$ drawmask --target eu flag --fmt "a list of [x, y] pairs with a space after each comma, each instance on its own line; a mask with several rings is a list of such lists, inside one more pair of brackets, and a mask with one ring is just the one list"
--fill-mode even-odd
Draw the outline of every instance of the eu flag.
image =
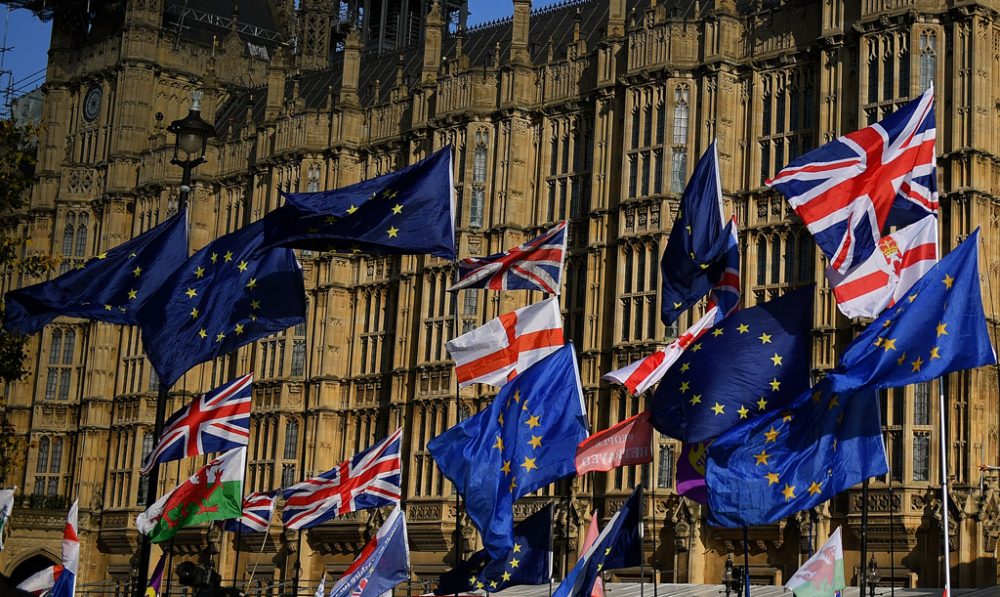
[[450, 260], [456, 259], [453, 228], [454, 194], [451, 165], [452, 153], [449, 145], [426, 159], [399, 170], [339, 189], [321, 192], [285, 194], [286, 205], [266, 215], [263, 248], [278, 246], [315, 250], [373, 254], [429, 254]]
[[438, 466], [465, 499], [466, 512], [481, 534], [486, 551], [494, 558], [502, 557], [512, 549], [513, 501], [564, 477], [575, 474], [575, 448], [588, 434], [581, 386], [572, 344], [566, 344], [507, 383], [488, 407], [454, 426], [430, 441], [427, 447]]
[[990, 343], [982, 303], [978, 265], [979, 228], [975, 232], [926, 273], [910, 290], [907, 297], [888, 309], [877, 319], [867, 326], [847, 348], [836, 370], [830, 375], [833, 389], [842, 393], [864, 385], [874, 389], [901, 386], [930, 380], [954, 371], [996, 363], [995, 351]]
[[722, 193], [719, 175], [717, 145], [714, 141], [697, 164], [691, 178], [682, 195], [676, 221], [673, 225], [667, 246], [661, 259], [662, 284], [661, 295], [661, 318], [666, 325], [670, 325], [686, 310], [707, 294], [722, 277], [726, 269], [726, 256], [733, 223], [725, 224], [722, 209]]
[[553, 593], [551, 597], [590, 597], [596, 579], [602, 571], [636, 566], [640, 565], [643, 556], [642, 541], [642, 511], [643, 487], [640, 483], [620, 509], [612, 518], [587, 552], [583, 554]]
[[738, 426], [717, 438], [709, 447], [706, 474], [709, 503], [709, 523], [715, 526], [734, 527], [770, 524], [799, 511], [814, 507], [868, 478], [886, 474], [888, 469], [881, 432], [877, 395], [872, 389], [846, 394], [834, 393], [826, 378], [815, 387], [802, 393], [788, 408], [774, 411]]
[[814, 287], [809, 286], [789, 292], [777, 299], [729, 315], [690, 346], [660, 381], [650, 405], [652, 425], [661, 433], [691, 443], [706, 441], [745, 420], [787, 404], [809, 386], [809, 360]]
[[553, 516], [553, 507], [550, 503], [516, 525], [513, 530], [513, 547], [503, 558], [491, 558], [485, 550], [479, 550], [457, 568], [442, 575], [435, 595], [443, 595], [471, 592], [477, 590], [493, 593], [516, 585], [537, 585], [549, 582], [551, 575], [551, 559]]
[[167, 277], [174, 272], [187, 257], [186, 220], [184, 214], [178, 214], [146, 232], [49, 281], [8, 292], [5, 297], [5, 328], [13, 333], [31, 334], [39, 330], [58, 316], [65, 315], [124, 325], [137, 324], [136, 316], [139, 306], [154, 294]]
[[145, 352], [162, 382], [169, 386], [195, 365], [232, 351], [241, 346], [304, 321], [305, 313], [304, 281], [301, 268], [291, 249], [273, 249], [260, 252], [264, 222], [258, 221], [211, 242], [185, 262], [140, 309], [138, 316]]

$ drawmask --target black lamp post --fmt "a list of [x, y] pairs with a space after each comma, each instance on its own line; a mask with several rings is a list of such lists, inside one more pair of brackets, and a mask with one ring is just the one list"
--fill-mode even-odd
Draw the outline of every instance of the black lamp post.
[[875, 593], [876, 587], [881, 578], [878, 572], [878, 564], [873, 553], [868, 563], [867, 576], [867, 581], [869, 588], [869, 593], [870, 597], [875, 597]]
[[194, 168], [206, 161], [205, 154], [208, 138], [216, 136], [215, 128], [209, 123], [202, 119], [200, 112], [200, 103], [203, 93], [199, 91], [192, 91], [192, 102], [188, 115], [181, 119], [172, 122], [166, 129], [176, 135], [173, 156], [171, 163], [182, 167], [182, 177], [179, 200], [179, 211], [185, 208], [190, 190], [191, 172]]
[[[194, 168], [206, 161], [205, 154], [208, 138], [215, 136], [215, 128], [200, 117], [200, 102], [203, 95], [202, 91], [192, 91], [192, 101], [188, 116], [172, 122], [166, 129], [176, 135], [172, 163], [182, 167], [182, 177], [180, 189], [178, 211], [185, 211], [191, 187], [191, 173]], [[148, 579], [151, 543], [148, 536], [144, 536], [141, 543], [134, 593], [135, 597], [144, 597]], [[163, 429], [165, 418], [165, 411], [170, 389], [166, 384], [160, 383], [158, 390], [153, 433], [153, 437], [158, 441]], [[149, 508], [157, 500], [159, 464], [154, 461], [148, 475], [147, 489], [145, 497], [145, 507]]]
[[742, 594], [743, 580], [743, 570], [739, 567], [735, 567], [731, 552], [727, 557], [724, 568], [722, 581], [726, 592], [726, 596], [729, 597], [734, 593], [737, 597]]

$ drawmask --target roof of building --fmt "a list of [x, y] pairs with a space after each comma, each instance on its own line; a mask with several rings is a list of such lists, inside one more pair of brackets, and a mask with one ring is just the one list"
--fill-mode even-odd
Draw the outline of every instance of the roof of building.
[[[604, 36], [608, 13], [608, 0], [565, 0], [560, 3], [533, 11], [530, 18], [529, 47], [533, 63], [538, 64], [546, 61], [550, 39], [555, 57], [565, 56], [567, 45], [572, 42], [575, 21], [579, 17], [581, 37], [591, 49]], [[387, 99], [396, 79], [397, 68], [402, 63], [405, 82], [409, 84], [418, 79], [422, 63], [422, 51], [411, 47], [393, 53], [362, 52], [359, 90], [362, 104], [367, 105], [375, 99], [376, 82], [380, 82], [380, 102]], [[502, 61], [506, 61], [509, 54], [512, 31], [512, 16], [469, 28], [462, 37], [463, 56], [467, 56], [471, 67], [492, 66], [498, 47]], [[290, 77], [286, 83], [285, 96], [290, 97], [297, 81], [300, 96], [307, 108], [321, 108], [327, 103], [331, 90], [335, 95], [340, 91], [342, 71], [342, 55], [338, 52], [333, 55], [327, 68]], [[262, 122], [265, 109], [266, 88], [258, 87], [233, 94], [217, 113], [216, 126], [221, 140], [226, 140], [230, 130], [238, 131], [245, 125], [247, 107], [251, 105], [253, 122]], [[678, 17], [691, 16], [696, 0], [672, 0], [671, 15]], [[442, 55], [451, 59], [455, 56], [456, 36], [447, 34], [442, 44]], [[641, 10], [649, 4], [649, 0], [627, 0], [628, 12]]]

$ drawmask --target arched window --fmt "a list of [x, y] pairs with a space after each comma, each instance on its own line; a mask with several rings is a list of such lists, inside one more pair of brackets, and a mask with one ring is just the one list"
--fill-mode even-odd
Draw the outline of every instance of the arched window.
[[62, 360], [63, 364], [73, 364], [73, 359], [75, 347], [75, 331], [70, 330], [65, 333], [63, 348]]
[[75, 257], [82, 257], [87, 254], [86, 250], [88, 233], [89, 217], [87, 214], [80, 214], [78, 217], [78, 221], [76, 233], [76, 246]]
[[288, 459], [293, 459], [296, 457], [298, 441], [298, 422], [293, 420], [288, 422], [286, 430], [285, 441], [283, 453], [283, 458]]
[[48, 465], [50, 441], [48, 437], [42, 437], [39, 441], [38, 448], [38, 452], [36, 468], [36, 473], [44, 473], [48, 471]]
[[781, 237], [776, 235], [772, 238], [771, 247], [771, 267], [770, 284], [776, 284], [780, 282], [781, 256]]
[[757, 264], [756, 281], [757, 285], [764, 285], [766, 282], [767, 260], [767, 239], [763, 236], [759, 236], [757, 240]]
[[65, 225], [62, 243], [62, 255], [65, 257], [69, 257], [73, 255], [74, 224], [73, 222], [74, 218], [72, 214], [67, 214], [66, 217], [67, 220]]
[[472, 191], [472, 199], [470, 209], [470, 227], [483, 227], [483, 217], [485, 198], [485, 185], [486, 179], [487, 157], [486, 139], [488, 139], [487, 133], [482, 132], [477, 134], [477, 143], [474, 153], [473, 186]]
[[936, 33], [932, 31], [926, 31], [920, 34], [920, 61], [919, 65], [920, 87], [921, 93], [927, 90], [933, 83], [936, 77]]
[[62, 332], [59, 330], [54, 330], [52, 334], [50, 347], [49, 364], [58, 364], [61, 353], [62, 339]]
[[56, 473], [61, 471], [61, 463], [63, 448], [63, 438], [57, 437], [52, 440], [51, 455], [50, 459], [49, 472]]
[[894, 70], [895, 56], [893, 35], [887, 35], [883, 41], [883, 55], [882, 57], [884, 66], [882, 75], [883, 83], [883, 100], [893, 99], [894, 95], [894, 89], [896, 85], [896, 79]]
[[673, 124], [673, 145], [686, 145], [688, 137], [689, 115], [689, 88], [685, 85], [680, 85], [675, 90], [675, 100]]

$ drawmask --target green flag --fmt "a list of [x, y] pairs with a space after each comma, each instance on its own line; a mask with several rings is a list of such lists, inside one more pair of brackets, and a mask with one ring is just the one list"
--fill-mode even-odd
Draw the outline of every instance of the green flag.
[[796, 597], [834, 597], [837, 592], [846, 588], [843, 551], [840, 526], [838, 527], [826, 542], [786, 583], [785, 588], [792, 591]]

